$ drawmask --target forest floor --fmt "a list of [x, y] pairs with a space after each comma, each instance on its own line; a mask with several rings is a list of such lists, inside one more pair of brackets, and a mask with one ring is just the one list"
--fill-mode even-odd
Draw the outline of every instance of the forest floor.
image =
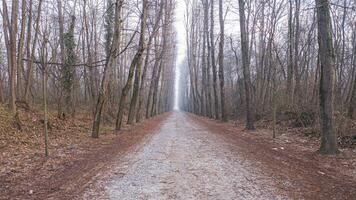
[[148, 135], [153, 133], [155, 128], [151, 124], [158, 124], [164, 119], [166, 115], [162, 115], [152, 119], [133, 126], [129, 126], [125, 125], [121, 131], [114, 134], [109, 122], [101, 125], [101, 134], [99, 139], [92, 139], [90, 136], [91, 118], [89, 113], [77, 113], [76, 117], [69, 120], [62, 120], [57, 118], [54, 113], [50, 113], [49, 122], [50, 127], [49, 136], [49, 140], [50, 146], [48, 159], [44, 155], [44, 146], [42, 113], [38, 110], [34, 108], [30, 110], [20, 110], [21, 130], [14, 128], [13, 123], [12, 115], [5, 107], [0, 105], [0, 199], [71, 199], [81, 193], [90, 181], [92, 177], [105, 168], [117, 155], [121, 155]]
[[[271, 139], [271, 131], [262, 128], [252, 132], [244, 130], [242, 124], [223, 123], [189, 114], [174, 112], [169, 114], [165, 114], [131, 127], [127, 127], [118, 134], [107, 134], [97, 140], [90, 139], [86, 130], [83, 136], [74, 144], [64, 146], [59, 144], [52, 148], [50, 157], [46, 159], [38, 152], [29, 151], [27, 158], [23, 152], [16, 153], [20, 164], [10, 163], [4, 146], [0, 166], [0, 199], [156, 199], [345, 199], [353, 199], [356, 195], [356, 152], [352, 149], [342, 149], [338, 156], [324, 156], [317, 153], [318, 141], [289, 134], [278, 135], [276, 139]], [[81, 123], [87, 123], [84, 119]]]

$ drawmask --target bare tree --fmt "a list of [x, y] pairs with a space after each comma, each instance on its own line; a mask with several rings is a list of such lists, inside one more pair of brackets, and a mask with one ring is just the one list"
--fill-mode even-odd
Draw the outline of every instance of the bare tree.
[[[136, 113], [137, 109], [137, 105], [139, 97], [140, 89], [140, 85], [142, 72], [142, 61], [143, 55], [142, 55], [146, 48], [145, 35], [147, 27], [148, 9], [148, 2], [147, 0], [143, 0], [142, 3], [143, 9], [142, 7], [141, 27], [139, 43], [139, 49], [137, 54], [137, 59], [136, 63], [134, 63], [136, 68], [135, 71], [135, 78], [133, 88], [133, 93], [130, 106], [128, 118], [128, 124], [133, 124], [135, 121]], [[121, 100], [125, 100], [122, 98], [121, 96]], [[124, 93], [124, 89], [122, 94], [123, 95]], [[121, 106], [121, 101], [120, 104]]]
[[111, 45], [110, 56], [107, 58], [100, 87], [96, 105], [94, 112], [94, 115], [92, 131], [92, 137], [94, 138], [98, 138], [99, 136], [99, 131], [103, 106], [107, 98], [107, 92], [109, 85], [109, 77], [107, 77], [111, 75], [108, 74], [116, 61], [116, 55], [119, 49], [120, 44], [121, 22], [121, 11], [123, 3], [123, 0], [116, 0], [115, 9], [115, 23], [113, 40]]
[[3, 25], [5, 38], [5, 42], [7, 50], [7, 54], [9, 70], [9, 74], [10, 104], [10, 109], [15, 112], [16, 112], [17, 108], [16, 107], [16, 85], [17, 65], [17, 48], [18, 40], [17, 42], [18, 24], [18, 16], [19, 2], [18, 0], [14, 0], [12, 1], [11, 10], [11, 19], [9, 16], [8, 11], [8, 7], [6, 1], [7, 0], [3, 0], [3, 13], [2, 11], [3, 19]]
[[116, 130], [120, 130], [122, 126], [123, 115], [125, 107], [127, 97], [129, 92], [132, 88], [134, 72], [135, 68], [136, 70], [137, 81], [135, 84], [136, 91], [134, 92], [135, 96], [134, 95], [135, 100], [131, 102], [135, 105], [131, 105], [132, 109], [130, 114], [129, 115], [129, 119], [128, 123], [133, 123], [134, 118], [135, 114], [138, 94], [139, 84], [139, 79], [141, 75], [141, 69], [142, 59], [143, 53], [145, 49], [145, 35], [147, 20], [148, 4], [147, 0], [143, 0], [142, 3], [142, 12], [140, 20], [141, 20], [141, 26], [139, 46], [137, 51], [131, 63], [129, 70], [127, 81], [122, 91], [120, 99], [119, 108], [116, 121]]

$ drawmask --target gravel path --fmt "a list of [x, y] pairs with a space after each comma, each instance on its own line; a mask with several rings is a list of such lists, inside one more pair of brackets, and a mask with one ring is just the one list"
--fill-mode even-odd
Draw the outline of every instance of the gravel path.
[[[286, 195], [276, 189], [274, 182], [269, 176], [263, 174], [261, 170], [252, 167], [248, 161], [238, 156], [238, 152], [233, 152], [232, 147], [233, 143], [225, 140], [192, 120], [185, 114], [176, 112], [169, 117], [163, 124], [158, 132], [139, 148], [131, 152], [117, 162], [117, 166], [112, 169], [108, 178], [109, 180], [103, 183], [104, 192], [95, 198], [102, 199], [123, 199], [127, 200], [146, 199], [158, 200], [163, 199], [217, 199], [221, 200], [228, 199], [287, 199]], [[88, 199], [92, 198], [87, 193], [86, 198]]]

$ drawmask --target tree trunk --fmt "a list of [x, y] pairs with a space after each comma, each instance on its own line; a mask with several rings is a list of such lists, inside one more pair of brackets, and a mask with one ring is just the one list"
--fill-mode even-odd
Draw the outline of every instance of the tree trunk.
[[208, 111], [207, 94], [208, 90], [207, 75], [207, 64], [206, 59], [207, 61], [206, 52], [206, 38], [207, 34], [206, 30], [208, 25], [206, 22], [207, 14], [206, 9], [208, 2], [204, 1], [202, 1], [204, 10], [203, 29], [204, 30], [202, 34], [203, 34], [202, 47], [202, 57], [201, 55], [202, 63], [202, 78], [201, 97], [201, 107], [202, 115], [205, 116], [207, 115]]
[[218, 100], [219, 102], [217, 91], [217, 72], [215, 60], [215, 51], [214, 32], [214, 0], [211, 0], [210, 2], [211, 6], [210, 15], [210, 33], [211, 51], [211, 59], [213, 78], [213, 91], [214, 95], [215, 113], [215, 119], [220, 119], [219, 111], [219, 107]]
[[206, 83], [207, 81], [206, 90], [206, 102], [207, 100], [206, 107], [207, 113], [210, 118], [213, 118], [211, 90], [211, 83], [210, 70], [211, 46], [209, 38], [209, 2], [204, 0], [203, 0], [204, 4], [203, 3], [204, 7], [204, 34], [206, 34], [206, 41], [204, 41], [207, 45], [207, 55], [206, 59], [207, 63], [206, 72]]
[[142, 56], [145, 49], [145, 44], [144, 46], [145, 40], [146, 21], [147, 17], [147, 0], [143, 0], [142, 5], [143, 3], [143, 9], [141, 17], [141, 29], [139, 45], [138, 50], [135, 55], [131, 63], [128, 76], [127, 81], [122, 91], [122, 93], [120, 99], [119, 108], [116, 121], [116, 125], [115, 129], [120, 130], [122, 126], [122, 120], [124, 112], [127, 97], [129, 93], [132, 88], [135, 69], [136, 71], [136, 80], [134, 84], [134, 95], [132, 100], [131, 101], [131, 105], [130, 107], [128, 123], [131, 124], [134, 120], [137, 103], [137, 101], [139, 86], [140, 81], [139, 81], [141, 74]]
[[293, 29], [292, 25], [293, 11], [293, 0], [289, 0], [289, 5], [288, 32], [288, 55], [287, 74], [287, 91], [286, 89], [287, 97], [287, 104], [291, 106], [291, 102], [293, 102], [293, 70]]
[[62, 65], [61, 68], [61, 83], [64, 99], [64, 107], [63, 111], [61, 115], [64, 118], [68, 118], [69, 116], [73, 116], [74, 112], [74, 105], [73, 90], [73, 86], [75, 85], [74, 81], [76, 80], [75, 75], [75, 69], [73, 66], [75, 63], [76, 58], [75, 53], [75, 47], [74, 28], [76, 19], [75, 16], [71, 16], [71, 21], [69, 27], [68, 32], [65, 33], [64, 38], [64, 45], [66, 50], [65, 61]]
[[295, 0], [296, 5], [295, 14], [295, 31], [294, 50], [294, 67], [295, 85], [294, 96], [296, 101], [295, 104], [296, 105], [298, 106], [301, 105], [301, 80], [299, 56], [300, 29], [299, 24], [300, 24], [299, 20], [300, 10], [300, 0]]
[[[149, 61], [152, 43], [154, 39], [157, 35], [160, 23], [162, 16], [163, 10], [163, 6], [164, 4], [162, 0], [160, 3], [160, 7], [157, 15], [156, 18], [154, 26], [153, 31], [150, 36], [149, 39], [147, 47], [147, 51], [145, 61], [143, 73], [141, 79], [141, 85], [139, 91], [139, 100], [138, 107], [136, 115], [136, 120], [138, 123], [141, 119], [141, 110], [144, 99], [142, 93], [144, 88], [146, 76], [147, 76], [147, 70], [149, 65]], [[149, 104], [152, 94], [151, 88], [150, 86], [149, 92], [149, 96], [147, 101], [148, 103]], [[154, 71], [156, 70], [153, 70], [152, 74], [154, 74]], [[146, 113], [146, 119], [147, 117], [147, 111]], [[147, 105], [147, 109], [149, 106], [150, 105]]]
[[338, 152], [336, 136], [333, 123], [333, 93], [334, 85], [333, 87], [334, 79], [335, 55], [333, 45], [332, 26], [329, 7], [330, 7], [329, 0], [316, 0], [317, 9], [318, 27], [318, 37], [320, 60], [321, 66], [320, 89], [320, 107], [321, 123], [322, 133], [321, 140], [320, 153], [325, 154], [335, 154]]
[[220, 29], [220, 33], [219, 52], [219, 73], [220, 89], [221, 109], [222, 122], [223, 120], [224, 122], [228, 121], [228, 117], [226, 112], [225, 97], [225, 89], [224, 70], [224, 36], [225, 38], [224, 31], [224, 27], [223, 8], [223, 4], [222, 0], [219, 0], [219, 15]]
[[353, 84], [351, 84], [351, 89], [352, 89], [350, 102], [349, 105], [348, 112], [348, 116], [352, 119], [356, 118], [355, 117], [356, 105], [356, 22], [354, 23], [353, 38], [353, 74], [354, 78], [353, 80]]
[[29, 103], [29, 99], [30, 84], [30, 80], [32, 77], [32, 69], [33, 61], [31, 57], [32, 53], [31, 54], [32, 47], [31, 49], [32, 31], [32, 13], [33, 1], [31, 0], [29, 1], [29, 5], [28, 17], [27, 28], [26, 47], [27, 60], [28, 58], [29, 60], [27, 63], [27, 68], [25, 82], [25, 90], [24, 94], [23, 99], [25, 102]]
[[45, 40], [47, 40], [44, 36], [44, 43], [42, 46], [42, 56], [41, 54], [42, 60], [41, 58], [42, 64], [42, 72], [43, 90], [43, 99], [44, 117], [44, 133], [45, 151], [45, 156], [48, 157], [49, 155], [49, 150], [48, 131], [48, 120], [47, 101], [47, 82], [48, 78], [47, 65], [47, 41]]
[[99, 136], [99, 131], [103, 106], [107, 98], [107, 92], [109, 85], [108, 80], [108, 72], [110, 72], [113, 65], [116, 61], [116, 54], [120, 45], [121, 29], [121, 11], [123, 3], [123, 0], [116, 0], [115, 9], [115, 25], [114, 30], [115, 30], [112, 44], [111, 45], [110, 55], [106, 63], [104, 70], [97, 101], [94, 112], [94, 116], [92, 130], [92, 137], [94, 138], [98, 138]]
[[255, 129], [254, 125], [253, 114], [251, 103], [251, 88], [250, 69], [249, 52], [247, 31], [246, 29], [245, 8], [245, 4], [244, 0], [239, 0], [239, 8], [240, 22], [241, 44], [242, 58], [243, 66], [244, 82], [245, 88], [246, 110], [246, 129], [249, 130], [253, 130]]
[[140, 86], [139, 92], [139, 96], [138, 107], [136, 113], [136, 122], [139, 122], [141, 119], [141, 111], [144, 100], [144, 95], [142, 95], [145, 86], [145, 82], [147, 74], [147, 70], [149, 65], [149, 60], [150, 56], [149, 55], [151, 51], [151, 41], [153, 40], [149, 40], [147, 47], [147, 52], [144, 64], [143, 74], [142, 74]]
[[[155, 61], [152, 72], [150, 84], [148, 97], [146, 107], [146, 119], [150, 118], [151, 116], [151, 107], [153, 103], [153, 97], [155, 82], [158, 71], [158, 67], [162, 58], [163, 51], [159, 54], [162, 54], [158, 57], [160, 58], [156, 58]], [[157, 50], [156, 53], [158, 52]], [[156, 42], [155, 43], [156, 45]]]
[[[59, 33], [59, 41], [61, 53], [60, 59], [62, 64], [65, 62], [65, 57], [66, 51], [65, 53], [64, 36], [64, 19], [62, 10], [63, 8], [62, 4], [62, 0], [57, 0], [58, 14]], [[62, 107], [63, 107], [62, 94], [63, 92], [61, 88], [59, 93], [58, 108], [58, 116], [59, 118], [63, 118]]]
[[[86, 6], [86, 0], [83, 5], [83, 9], [84, 27], [86, 35], [86, 40], [87, 56], [87, 60], [88, 66], [91, 66], [93, 62], [92, 47], [91, 49], [92, 43], [92, 36], [90, 37], [88, 21], [87, 17]], [[90, 98], [90, 103], [91, 103], [93, 108], [94, 110], [95, 102], [96, 91], [94, 83], [94, 78], [93, 67], [89, 67], [89, 84], [88, 91]], [[83, 53], [85, 50], [85, 45], [83, 45]], [[84, 40], [83, 38], [83, 42], [84, 44]], [[85, 70], [86, 72], [86, 67]]]
[[24, 68], [23, 69], [24, 60], [23, 62], [24, 54], [24, 47], [25, 41], [24, 36], [25, 38], [26, 22], [26, 0], [22, 0], [21, 9], [21, 28], [20, 35], [18, 43], [18, 48], [17, 67], [18, 67], [17, 74], [17, 92], [16, 96], [19, 97], [21, 96], [22, 92], [22, 87], [21, 82], [22, 78], [21, 75]]
[[148, 11], [148, 4], [147, 0], [143, 0], [142, 3], [143, 8], [142, 12], [141, 21], [141, 28], [139, 44], [139, 49], [137, 63], [135, 63], [136, 67], [135, 72], [135, 77], [133, 90], [133, 94], [131, 100], [128, 118], [128, 124], [133, 124], [135, 121], [138, 99], [139, 99], [140, 87], [142, 68], [142, 63], [143, 53], [146, 48], [145, 41], [145, 37], [147, 21]]
[[[152, 99], [153, 97], [150, 113], [150, 117], [152, 117], [157, 114], [157, 100], [159, 92], [159, 82], [161, 77], [163, 65], [163, 60], [161, 57], [160, 61], [160, 65], [159, 63], [158, 69], [154, 82], [153, 86], [153, 90]], [[164, 47], [163, 49], [165, 49], [165, 45], [164, 43]], [[162, 55], [163, 53], [164, 55], [163, 51], [162, 49]], [[167, 42], [163, 42], [165, 43]]]
[[9, 81], [10, 99], [9, 105], [11, 110], [14, 112], [17, 112], [16, 103], [16, 90], [17, 61], [17, 47], [18, 17], [19, 0], [14, 0], [12, 1], [11, 10], [11, 19], [9, 19], [9, 18], [6, 1], [4, 0], [3, 1], [3, 10], [2, 14], [3, 18], [3, 25], [5, 38], [5, 42], [7, 50], [8, 66]]

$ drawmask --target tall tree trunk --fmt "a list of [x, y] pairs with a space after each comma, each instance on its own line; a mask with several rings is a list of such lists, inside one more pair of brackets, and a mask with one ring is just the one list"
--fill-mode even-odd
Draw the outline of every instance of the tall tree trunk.
[[[32, 13], [33, 1], [31, 0], [29, 2], [29, 5], [28, 17], [27, 28], [26, 47], [27, 60], [28, 58], [29, 60], [27, 63], [27, 69], [25, 81], [25, 90], [24, 94], [23, 99], [25, 102], [29, 103], [29, 99], [30, 81], [31, 78], [29, 76], [33, 77], [32, 76], [32, 69], [33, 62], [31, 58], [31, 53], [32, 47], [31, 49], [32, 31]], [[31, 73], [28, 72], [30, 72], [31, 70]]]
[[48, 80], [47, 61], [47, 40], [45, 36], [42, 38], [44, 39], [41, 52], [42, 56], [41, 54], [42, 75], [43, 93], [43, 98], [44, 118], [44, 134], [45, 152], [45, 156], [48, 157], [49, 155], [49, 148], [48, 129], [48, 120], [47, 101], [47, 84]]
[[245, 88], [246, 110], [246, 129], [250, 130], [254, 130], [255, 129], [254, 125], [253, 114], [251, 103], [251, 87], [250, 68], [248, 40], [248, 37], [246, 27], [245, 7], [245, 3], [244, 0], [239, 0], [239, 7], [240, 23], [241, 45], [242, 56], [243, 68], [244, 82]]
[[138, 91], [134, 91], [135, 95], [133, 103], [131, 105], [128, 123], [133, 123], [136, 108], [137, 100], [139, 85], [139, 81], [141, 74], [141, 70], [142, 56], [145, 49], [145, 36], [146, 24], [148, 7], [147, 0], [143, 0], [142, 4], [143, 6], [142, 10], [143, 9], [141, 17], [141, 31], [139, 45], [138, 50], [135, 55], [131, 63], [128, 76], [127, 81], [123, 89], [122, 88], [122, 93], [120, 99], [119, 108], [116, 121], [116, 125], [115, 129], [120, 130], [122, 126], [122, 122], [126, 101], [127, 97], [132, 87], [135, 69], [136, 69], [137, 81], [136, 83], [135, 81], [135, 88]]
[[301, 105], [301, 80], [299, 56], [299, 50], [300, 30], [299, 14], [300, 16], [300, 0], [295, 0], [296, 7], [295, 12], [295, 31], [294, 50], [294, 66], [295, 86], [294, 95], [296, 102], [294, 103], [298, 106]]
[[138, 106], [136, 114], [136, 122], [139, 122], [141, 119], [141, 111], [144, 100], [144, 95], [142, 94], [145, 86], [145, 79], [146, 81], [147, 72], [149, 64], [149, 60], [150, 56], [149, 55], [151, 51], [151, 46], [152, 40], [149, 40], [147, 47], [147, 52], [144, 64], [143, 74], [142, 74], [140, 86], [139, 93], [139, 97]]
[[17, 92], [16, 96], [19, 98], [21, 95], [22, 91], [22, 87], [21, 82], [22, 78], [21, 75], [24, 68], [23, 69], [24, 60], [23, 62], [24, 54], [25, 35], [26, 25], [26, 0], [22, 0], [21, 9], [21, 28], [20, 35], [18, 43], [18, 47], [17, 66], [18, 67], [17, 74]]
[[[62, 10], [63, 8], [62, 4], [62, 0], [57, 0], [58, 14], [59, 35], [59, 41], [61, 53], [60, 55], [60, 59], [62, 64], [65, 63], [65, 54], [66, 56], [64, 41], [64, 18]], [[58, 99], [58, 116], [59, 118], [63, 118], [63, 114], [62, 110], [63, 106], [62, 94], [63, 92], [61, 88], [60, 90]]]
[[317, 9], [318, 27], [318, 37], [320, 60], [321, 66], [320, 89], [320, 107], [321, 123], [322, 133], [321, 140], [320, 153], [327, 154], [335, 154], [338, 152], [336, 136], [333, 123], [333, 91], [335, 59], [334, 49], [333, 45], [332, 26], [329, 7], [330, 7], [329, 0], [316, 0]]
[[[87, 61], [89, 68], [89, 89], [88, 89], [91, 103], [93, 108], [94, 110], [95, 102], [96, 91], [94, 83], [94, 76], [93, 67], [91, 67], [91, 66], [93, 62], [92, 47], [91, 49], [92, 43], [92, 36], [90, 36], [86, 8], [86, 1], [84, 1], [83, 8], [84, 27], [86, 35], [86, 39], [87, 57]], [[85, 47], [83, 47], [83, 52], [85, 51]], [[84, 40], [83, 38], [83, 42], [84, 44]], [[86, 67], [84, 70], [86, 71]]]
[[[163, 58], [161, 58], [160, 61], [158, 68], [158, 70], [156, 76], [154, 80], [153, 88], [152, 99], [152, 103], [150, 111], [150, 117], [152, 117], [157, 114], [157, 100], [159, 93], [159, 84], [161, 77], [163, 66]], [[165, 47], [166, 46], [165, 44], [166, 42], [164, 41], [162, 52], [162, 56], [163, 56]], [[165, 38], [164, 40], [166, 40]]]
[[[163, 50], [160, 54], [159, 58], [156, 58], [155, 61], [152, 72], [150, 84], [149, 88], [149, 92], [146, 107], [146, 119], [150, 118], [151, 116], [151, 109], [153, 98], [154, 89], [156, 77], [158, 72], [158, 67], [160, 64], [162, 58]], [[156, 55], [158, 52], [160, 51], [156, 51]], [[156, 42], [155, 40], [155, 44], [156, 46]]]
[[43, 1], [44, 0], [40, 0], [38, 5], [37, 16], [35, 23], [35, 33], [34, 38], [32, 42], [32, 46], [30, 47], [31, 40], [32, 26], [32, 0], [30, 2], [30, 11], [28, 24], [27, 47], [27, 55], [29, 56], [29, 60], [27, 65], [26, 82], [24, 98], [25, 102], [29, 103], [29, 97], [31, 88], [33, 72], [33, 66], [35, 59], [35, 52], [38, 38], [40, 22], [42, 5]]
[[[267, 60], [265, 56], [266, 39], [265, 24], [265, 17], [266, 19], [265, 12], [265, 7], [266, 1], [262, 1], [261, 4], [261, 11], [260, 13], [261, 17], [260, 27], [261, 25], [261, 30], [259, 36], [259, 64], [258, 62], [259, 69], [256, 70], [256, 93], [257, 91], [256, 98], [256, 104], [257, 108], [256, 110], [264, 112], [263, 111], [263, 94], [265, 85], [264, 81], [264, 77], [261, 77], [264, 75], [265, 67], [265, 61]], [[257, 58], [256, 61], [257, 63]]]
[[[166, 3], [164, 8], [165, 12], [162, 30], [162, 46], [161, 51], [160, 60], [157, 73], [155, 76], [152, 94], [152, 104], [150, 110], [150, 117], [151, 117], [157, 114], [159, 105], [156, 105], [160, 103], [158, 101], [161, 96], [160, 97], [161, 92], [159, 87], [160, 85], [159, 84], [161, 79], [163, 68], [165, 64], [166, 55], [167, 55], [168, 38], [170, 37], [169, 30], [171, 17], [172, 13], [172, 1], [166, 2]], [[162, 80], [161, 82], [161, 86], [163, 84]]]
[[137, 105], [139, 97], [140, 90], [140, 86], [142, 70], [142, 63], [143, 53], [146, 48], [145, 41], [145, 37], [147, 21], [148, 11], [148, 4], [147, 0], [143, 0], [142, 3], [143, 8], [142, 12], [141, 21], [141, 29], [139, 43], [139, 57], [136, 64], [134, 85], [133, 88], [133, 94], [131, 100], [128, 118], [128, 124], [133, 124], [135, 121], [136, 113], [137, 109]]
[[207, 34], [206, 30], [208, 25], [206, 22], [206, 9], [208, 2], [204, 1], [202, 1], [204, 10], [203, 29], [204, 30], [202, 34], [203, 34], [202, 47], [202, 57], [201, 55], [202, 63], [202, 78], [201, 97], [201, 107], [202, 115], [205, 116], [207, 115], [208, 111], [207, 94], [208, 90], [207, 75], [207, 64], [206, 59], [207, 61], [206, 52], [206, 38]]
[[94, 138], [98, 138], [99, 136], [99, 131], [101, 119], [101, 115], [103, 107], [104, 104], [107, 99], [107, 92], [109, 85], [109, 80], [108, 78], [109, 74], [108, 74], [116, 61], [116, 55], [119, 50], [120, 45], [121, 29], [121, 11], [123, 3], [123, 0], [116, 0], [115, 9], [115, 23], [113, 40], [111, 46], [110, 55], [108, 59], [107, 57], [106, 65], [105, 65], [100, 87], [97, 101], [94, 112], [94, 116], [92, 130], [92, 137]]
[[352, 91], [351, 93], [351, 97], [348, 110], [348, 116], [352, 119], [356, 118], [355, 117], [356, 105], [356, 22], [354, 22], [353, 39], [353, 75], [354, 77], [353, 81], [353, 85], [351, 82], [351, 87]]
[[222, 120], [226, 122], [227, 120], [228, 122], [228, 117], [226, 111], [225, 89], [224, 70], [224, 36], [225, 38], [224, 31], [224, 26], [223, 7], [223, 1], [221, 0], [219, 0], [219, 15], [220, 29], [220, 33], [219, 52], [219, 70], [220, 90], [221, 108], [221, 112]]
[[64, 118], [66, 118], [74, 115], [74, 111], [75, 107], [74, 108], [73, 88], [75, 85], [75, 69], [73, 66], [75, 63], [76, 58], [75, 53], [75, 44], [74, 31], [75, 23], [76, 19], [75, 16], [71, 16], [71, 21], [69, 27], [68, 32], [65, 33], [64, 38], [64, 43], [66, 51], [65, 62], [62, 64], [61, 69], [61, 85], [63, 93], [64, 99], [64, 107], [63, 111], [61, 115]]
[[215, 110], [214, 108], [215, 114], [215, 119], [220, 119], [219, 110], [219, 105], [218, 100], [219, 102], [217, 91], [217, 72], [215, 60], [215, 51], [214, 32], [214, 0], [211, 0], [210, 2], [211, 6], [210, 15], [210, 29], [211, 55], [211, 59], [213, 78], [213, 88], [214, 98]]
[[14, 0], [12, 1], [11, 10], [11, 19], [9, 19], [8, 11], [7, 8], [7, 4], [5, 0], [3, 0], [3, 13], [2, 11], [3, 19], [3, 25], [5, 38], [5, 42], [7, 50], [8, 66], [9, 82], [10, 96], [10, 100], [9, 104], [10, 108], [13, 112], [17, 112], [16, 103], [16, 86], [17, 64], [17, 47], [18, 17], [19, 0]]
[[12, 1], [11, 26], [10, 36], [11, 50], [11, 64], [10, 85], [10, 91], [11, 95], [10, 102], [10, 106], [13, 111], [16, 111], [16, 89], [17, 91], [16, 77], [18, 68], [17, 63], [17, 57], [16, 59], [17, 53], [17, 48], [16, 44], [19, 42], [17, 42], [18, 24], [18, 12], [19, 4], [18, 0], [14, 0]]
[[[142, 94], [144, 88], [146, 76], [147, 76], [147, 70], [149, 65], [149, 61], [152, 43], [155, 38], [156, 38], [158, 31], [163, 12], [163, 7], [164, 3], [165, 2], [161, 1], [159, 10], [156, 16], [155, 23], [147, 45], [147, 51], [145, 60], [143, 73], [141, 79], [141, 85], [139, 91], [139, 98], [138, 107], [136, 115], [136, 120], [138, 123], [141, 119], [141, 110], [144, 99], [144, 98]], [[152, 89], [150, 86], [149, 93], [149, 94], [147, 102], [148, 103], [147, 108], [149, 107], [152, 94]], [[154, 66], [154, 70], [156, 68], [157, 64], [157, 59]], [[146, 109], [146, 118], [148, 117], [147, 110], [149, 109]], [[154, 75], [154, 71], [153, 69], [152, 75]]]
[[207, 99], [206, 107], [207, 113], [210, 118], [213, 118], [212, 104], [211, 91], [211, 83], [210, 70], [211, 46], [209, 38], [209, 2], [204, 0], [202, 0], [204, 7], [204, 34], [206, 34], [206, 41], [204, 41], [207, 45], [207, 55], [206, 59], [207, 63], [206, 72], [206, 83], [207, 81], [206, 90], [206, 101]]
[[292, 25], [293, 11], [293, 0], [289, 0], [289, 4], [288, 25], [288, 55], [287, 74], [287, 91], [286, 89], [287, 95], [287, 99], [288, 103], [286, 104], [290, 105], [293, 101], [293, 70], [293, 29]]

